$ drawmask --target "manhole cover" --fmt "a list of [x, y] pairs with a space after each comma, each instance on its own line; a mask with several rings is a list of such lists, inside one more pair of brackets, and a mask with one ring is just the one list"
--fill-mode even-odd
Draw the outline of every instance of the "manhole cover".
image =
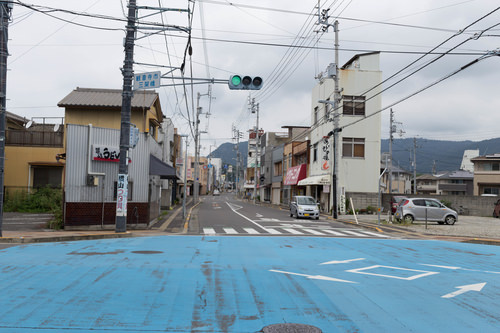
[[164, 252], [162, 251], [152, 251], [145, 250], [141, 251], [132, 251], [132, 253], [139, 254], [160, 254]]
[[303, 324], [289, 323], [284, 323], [282, 324], [275, 324], [264, 327], [261, 332], [264, 333], [323, 333], [319, 328], [312, 326]]

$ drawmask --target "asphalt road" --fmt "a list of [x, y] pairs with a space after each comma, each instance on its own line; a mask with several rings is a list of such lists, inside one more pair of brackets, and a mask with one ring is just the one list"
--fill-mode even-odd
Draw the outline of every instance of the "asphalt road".
[[343, 223], [332, 220], [322, 216], [319, 220], [305, 218], [301, 219], [290, 217], [289, 211], [285, 209], [278, 209], [274, 206], [260, 205], [255, 205], [251, 202], [237, 199], [233, 194], [224, 193], [220, 196], [205, 196], [193, 215], [197, 217], [191, 221], [189, 229], [190, 234], [213, 235], [258, 236], [303, 236], [365, 238], [375, 237], [384, 238], [390, 237], [385, 234], [355, 226], [347, 226]]
[[195, 235], [148, 237], [24, 245], [0, 250], [0, 332], [168, 332], [258, 332], [265, 326], [281, 323], [297, 323], [311, 325], [327, 332], [497, 332], [500, 325], [500, 247], [439, 241], [313, 237], [196, 236]]

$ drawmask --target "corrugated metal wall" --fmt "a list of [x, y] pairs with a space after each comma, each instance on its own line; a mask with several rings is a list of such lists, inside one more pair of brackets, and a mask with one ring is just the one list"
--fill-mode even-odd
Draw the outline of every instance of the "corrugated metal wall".
[[[87, 162], [91, 158], [88, 153], [88, 148], [89, 126], [75, 125], [67, 124], [67, 131], [65, 188], [65, 198], [66, 202], [110, 202], [114, 201], [114, 184], [117, 180], [118, 168], [118, 162], [95, 161], [91, 161], [91, 172], [104, 173], [105, 177], [99, 176], [99, 186], [87, 186]], [[149, 138], [148, 139], [146, 134], [141, 134], [138, 144], [134, 149], [130, 149], [129, 156], [132, 161], [129, 165], [129, 182], [133, 182], [132, 189], [132, 198], [128, 201], [139, 202], [148, 202], [149, 166], [149, 152], [153, 145], [147, 141], [155, 141]], [[119, 147], [119, 139], [120, 131], [113, 129], [92, 127], [92, 140], [91, 144]]]

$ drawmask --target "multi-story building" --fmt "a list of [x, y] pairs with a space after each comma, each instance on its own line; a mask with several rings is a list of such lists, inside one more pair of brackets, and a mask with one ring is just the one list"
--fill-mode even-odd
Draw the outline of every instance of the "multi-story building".
[[311, 161], [308, 177], [297, 185], [307, 185], [307, 193], [316, 197], [321, 203], [323, 209], [330, 210], [333, 203], [331, 178], [332, 174], [334, 145], [338, 148], [337, 201], [341, 212], [345, 210], [345, 192], [360, 192], [377, 193], [380, 168], [381, 116], [381, 87], [382, 73], [379, 66], [380, 61], [378, 52], [355, 55], [339, 71], [339, 87], [342, 97], [338, 112], [339, 116], [338, 123], [342, 130], [338, 136], [338, 142], [334, 142], [329, 134], [333, 129], [333, 111], [328, 103], [323, 103], [318, 101], [333, 99], [335, 87], [333, 77], [322, 78], [312, 91], [311, 128], [310, 140], [311, 144]]
[[500, 152], [495, 154], [487, 155], [477, 157], [471, 159], [474, 165], [474, 195], [500, 195]]
[[6, 111], [5, 156], [4, 183], [6, 195], [19, 191], [29, 192], [34, 188], [49, 186], [52, 187], [61, 187], [64, 182], [64, 162], [61, 158], [64, 151], [64, 132], [63, 117], [52, 118], [37, 117], [30, 120]]
[[[77, 228], [112, 228], [115, 222], [117, 199], [117, 186], [120, 137], [122, 90], [77, 88], [60, 101], [58, 106], [65, 108], [65, 139], [64, 156], [66, 160], [65, 173], [64, 224], [66, 229]], [[127, 223], [129, 227], [145, 227], [160, 214], [162, 188], [168, 185], [173, 191], [176, 187], [173, 183], [177, 178], [175, 168], [167, 163], [173, 159], [171, 147], [173, 135], [159, 133], [164, 118], [157, 92], [152, 91], [136, 91], [131, 102], [131, 121], [139, 130], [137, 146], [129, 150]], [[163, 131], [173, 130], [173, 126], [167, 126]]]
[[474, 174], [469, 171], [463, 170], [456, 170], [458, 171], [444, 172], [435, 175], [425, 174], [417, 177], [417, 193], [425, 195], [473, 195], [473, 190]]

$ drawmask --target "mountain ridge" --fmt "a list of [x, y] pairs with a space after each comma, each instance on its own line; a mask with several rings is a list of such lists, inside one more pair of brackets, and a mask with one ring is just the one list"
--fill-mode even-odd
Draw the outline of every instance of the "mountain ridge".
[[[460, 169], [464, 151], [474, 149], [479, 149], [480, 155], [500, 153], [500, 138], [477, 141], [466, 140], [462, 141], [435, 140], [420, 138], [416, 138], [416, 155], [417, 173], [432, 173], [432, 171], [454, 171]], [[413, 156], [414, 138], [393, 139], [393, 158], [394, 164], [405, 170], [409, 171], [413, 171], [412, 162]], [[222, 158], [223, 164], [236, 166], [236, 154], [235, 143], [225, 142], [212, 152], [212, 157]], [[248, 150], [248, 141], [239, 142], [239, 149], [241, 158], [243, 162], [242, 165], [246, 165]], [[381, 153], [389, 152], [389, 139], [381, 139]]]

